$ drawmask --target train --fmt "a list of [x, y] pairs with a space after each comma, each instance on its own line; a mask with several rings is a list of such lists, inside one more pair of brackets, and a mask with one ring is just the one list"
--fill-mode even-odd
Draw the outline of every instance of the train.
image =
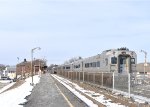
[[82, 71], [87, 72], [94, 72], [92, 73], [101, 72], [111, 72], [123, 74], [131, 73], [135, 73], [136, 72], [137, 56], [135, 52], [128, 49], [129, 48], [122, 47], [124, 48], [112, 49], [106, 50], [101, 53], [102, 54], [97, 54], [97, 55], [82, 59], [80, 59], [71, 63], [59, 65], [56, 69], [57, 70], [54, 70], [59, 72], [61, 70], [65, 71], [69, 71], [82, 72]]

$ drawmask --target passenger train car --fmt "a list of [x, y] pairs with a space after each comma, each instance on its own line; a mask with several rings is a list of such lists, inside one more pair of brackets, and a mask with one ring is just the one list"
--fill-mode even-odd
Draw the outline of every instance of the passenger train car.
[[69, 64], [65, 64], [58, 66], [58, 69], [63, 69], [63, 71], [74, 71], [83, 72], [81, 71], [88, 72], [112, 72], [125, 74], [128, 73], [132, 73], [136, 72], [137, 55], [136, 54], [134, 51], [130, 51], [129, 49], [125, 48], [121, 48], [117, 49], [112, 49], [104, 51], [100, 54], [90, 57], [83, 59], [81, 59]]

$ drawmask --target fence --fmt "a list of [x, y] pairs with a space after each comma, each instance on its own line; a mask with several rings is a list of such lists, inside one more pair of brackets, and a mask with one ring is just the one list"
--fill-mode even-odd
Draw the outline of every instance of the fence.
[[73, 80], [85, 82], [90, 84], [94, 84], [99, 86], [101, 87], [105, 87], [110, 89], [114, 91], [115, 90], [123, 91], [124, 92], [128, 93], [128, 94], [129, 99], [131, 94], [138, 95], [145, 97], [150, 98], [150, 78], [147, 78], [149, 77], [133, 74], [123, 74], [115, 73], [109, 72], [111, 73], [101, 72], [95, 72], [97, 73], [89, 72], [81, 72], [63, 71], [59, 71], [61, 72], [56, 72], [60, 75], [70, 79]]

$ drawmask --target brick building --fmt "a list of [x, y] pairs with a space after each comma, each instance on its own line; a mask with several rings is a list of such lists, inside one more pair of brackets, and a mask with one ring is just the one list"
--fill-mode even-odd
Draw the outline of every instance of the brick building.
[[[23, 77], [27, 77], [31, 75], [31, 61], [27, 61], [25, 58], [24, 61], [16, 65], [16, 73], [18, 76], [19, 78], [21, 75], [22, 79]], [[33, 74], [38, 74], [39, 69], [42, 70], [43, 70], [43, 67], [46, 66], [46, 61], [45, 60], [37, 59], [35, 60], [33, 60], [32, 64]]]
[[[137, 64], [136, 68], [138, 73], [143, 74], [144, 74], [144, 63], [140, 63], [138, 64]], [[150, 63], [147, 63], [147, 66], [145, 68], [145, 74], [149, 74], [150, 72]]]

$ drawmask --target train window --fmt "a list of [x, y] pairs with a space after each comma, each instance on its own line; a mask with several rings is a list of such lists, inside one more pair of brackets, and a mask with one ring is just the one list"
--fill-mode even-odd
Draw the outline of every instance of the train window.
[[135, 58], [131, 58], [131, 64], [135, 64]]
[[87, 64], [85, 64], [85, 69], [87, 66]]
[[89, 63], [89, 67], [92, 67], [92, 63]]
[[89, 65], [91, 64], [87, 63], [87, 67], [91, 67]]
[[96, 62], [93, 62], [92, 67], [96, 67]]
[[[75, 68], [80, 68], [80, 63], [79, 65], [75, 65]], [[85, 66], [86, 68], [86, 63]]]
[[117, 64], [117, 57], [112, 57], [111, 60], [111, 64]]
[[65, 67], [62, 68], [65, 69]]
[[97, 61], [97, 67], [100, 67], [100, 61]]
[[88, 68], [88, 63], [84, 64], [86, 65], [86, 68]]
[[89, 67], [89, 63], [86, 63], [85, 66], [85, 68], [88, 68]]
[[75, 64], [75, 68], [78, 68], [77, 64], [76, 66]]
[[70, 67], [66, 67], [66, 69], [70, 69]]

